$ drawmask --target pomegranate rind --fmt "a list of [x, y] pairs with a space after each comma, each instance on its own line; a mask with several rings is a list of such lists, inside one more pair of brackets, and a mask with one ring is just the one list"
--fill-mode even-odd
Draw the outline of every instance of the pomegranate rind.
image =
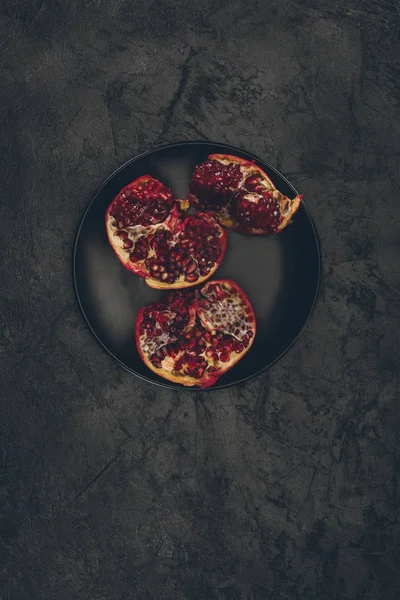
[[[278, 227], [277, 232], [282, 231], [291, 221], [295, 213], [297, 212], [301, 205], [302, 199], [302, 195], [298, 195], [290, 201], [290, 207], [287, 213], [284, 215], [282, 220]], [[283, 197], [277, 202], [280, 204], [286, 201], [287, 197], [280, 195]], [[281, 207], [281, 215], [282, 213], [282, 205]]]
[[[302, 196], [298, 195], [292, 200], [280, 193], [264, 170], [253, 162], [233, 155], [223, 154], [210, 154], [206, 160], [216, 160], [225, 165], [236, 163], [240, 165], [243, 176], [242, 181], [236, 191], [243, 189], [243, 182], [249, 177], [253, 175], [260, 175], [262, 179], [261, 185], [267, 190], [273, 192], [274, 197], [278, 196], [278, 203], [281, 209], [282, 204], [289, 204], [289, 208], [282, 217], [275, 233], [276, 234], [283, 230], [291, 221], [301, 204]], [[248, 227], [241, 225], [230, 211], [230, 201], [226, 206], [213, 210], [221, 224], [228, 229], [239, 233], [255, 235], [265, 235], [272, 233], [266, 229]], [[190, 192], [188, 196], [189, 201], [196, 207], [203, 207], [196, 195]]]
[[[196, 286], [203, 283], [207, 280], [215, 273], [224, 257], [226, 251], [227, 239], [227, 233], [220, 225], [216, 217], [212, 217], [210, 213], [206, 214], [208, 219], [212, 218], [214, 221], [213, 226], [217, 227], [220, 234], [218, 238], [220, 245], [221, 252], [219, 257], [206, 275], [199, 274], [198, 280], [191, 282], [186, 281], [184, 272], [172, 283], [163, 282], [151, 276], [145, 264], [145, 259], [134, 262], [129, 259], [129, 254], [123, 247], [123, 241], [114, 233], [118, 230], [112, 225], [115, 220], [111, 214], [114, 204], [124, 192], [134, 190], [137, 185], [152, 180], [161, 185], [164, 185], [150, 175], [143, 175], [126, 186], [121, 190], [107, 209], [105, 220], [108, 240], [115, 253], [120, 261], [127, 270], [143, 278], [148, 286], [154, 289], [182, 289]], [[143, 228], [149, 235], [155, 232], [159, 229], [169, 230], [170, 231], [182, 224], [182, 227], [185, 219], [184, 212], [190, 207], [190, 203], [188, 199], [175, 199], [174, 204], [169, 214], [165, 220], [157, 224], [144, 226]], [[131, 230], [140, 226], [136, 225], [132, 227], [127, 226], [125, 230]]]
[[[138, 313], [135, 326], [135, 340], [138, 353], [145, 365], [153, 372], [159, 376], [171, 382], [180, 384], [186, 387], [190, 387], [197, 386], [201, 388], [209, 387], [215, 384], [220, 376], [224, 374], [237, 364], [250, 349], [254, 341], [256, 333], [256, 318], [250, 302], [247, 296], [243, 291], [233, 280], [211, 280], [201, 288], [200, 293], [207, 291], [214, 286], [219, 285], [224, 289], [234, 289], [237, 296], [246, 306], [247, 313], [246, 320], [248, 326], [252, 331], [252, 335], [248, 344], [241, 353], [231, 352], [229, 361], [225, 362], [218, 361], [218, 363], [213, 362], [213, 365], [218, 364], [217, 370], [210, 372], [206, 370], [204, 374], [201, 378], [196, 378], [184, 373], [175, 373], [171, 370], [161, 366], [157, 367], [153, 365], [150, 359], [150, 355], [143, 351], [143, 345], [146, 339], [141, 332], [141, 327], [144, 317], [144, 312], [147, 307], [142, 307]], [[197, 314], [201, 323], [206, 330], [211, 331], [215, 330], [215, 325], [205, 314], [199, 302], [195, 300], [189, 308], [189, 321], [184, 331], [186, 331], [193, 326]], [[167, 343], [175, 343], [178, 338], [172, 337]], [[201, 299], [205, 300], [205, 296]]]

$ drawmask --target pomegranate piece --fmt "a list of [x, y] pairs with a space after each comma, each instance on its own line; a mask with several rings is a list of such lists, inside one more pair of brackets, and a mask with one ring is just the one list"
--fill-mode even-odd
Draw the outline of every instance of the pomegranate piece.
[[159, 181], [147, 175], [139, 178], [124, 188], [111, 203], [106, 213], [106, 227], [109, 241], [119, 259], [127, 269], [144, 278], [146, 283], [151, 287], [159, 289], [169, 288], [174, 289], [189, 287], [205, 282], [216, 271], [225, 254], [227, 235], [215, 216], [209, 212], [199, 211], [194, 215], [190, 215], [185, 212], [189, 205], [189, 201], [175, 200], [170, 190]]
[[202, 205], [206, 208], [221, 207], [231, 197], [233, 192], [238, 189], [240, 183], [243, 177], [239, 165], [235, 163], [224, 164], [218, 160], [208, 158], [204, 163], [197, 166], [190, 180], [190, 191], [198, 197]]
[[233, 210], [238, 223], [246, 229], [250, 230], [259, 229], [269, 233], [277, 233], [282, 218], [279, 205], [273, 196], [272, 191], [265, 191], [259, 194], [251, 193], [244, 191], [240, 191], [236, 196]]
[[187, 386], [209, 387], [217, 381], [219, 377], [233, 367], [249, 350], [254, 340], [256, 332], [256, 321], [253, 309], [245, 293], [232, 280], [213, 280], [196, 289], [172, 291], [159, 302], [141, 309], [137, 317], [135, 329], [136, 346], [140, 356], [149, 369], [167, 380]]
[[300, 206], [302, 197], [300, 195], [291, 200], [279, 192], [264, 171], [254, 163], [231, 155], [215, 154], [208, 157], [206, 161], [197, 166], [191, 178], [189, 200], [195, 205], [214, 212], [221, 224], [230, 229], [244, 233], [256, 234], [277, 233], [287, 226]]

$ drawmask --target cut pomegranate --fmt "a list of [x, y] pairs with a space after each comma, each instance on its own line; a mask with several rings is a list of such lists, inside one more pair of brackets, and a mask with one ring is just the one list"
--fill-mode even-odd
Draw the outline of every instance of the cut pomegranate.
[[140, 309], [136, 322], [135, 333], [137, 349], [143, 361], [153, 372], [170, 381], [188, 386], [208, 387], [212, 385], [247, 353], [253, 343], [256, 332], [256, 319], [248, 298], [238, 285], [230, 280], [213, 280], [194, 290], [171, 291], [167, 296], [157, 303]]
[[213, 154], [208, 156], [206, 161], [197, 166], [191, 178], [189, 199], [194, 205], [213, 211], [217, 216], [221, 224], [230, 229], [244, 233], [256, 234], [277, 233], [289, 224], [293, 216], [301, 204], [301, 194], [291, 200], [279, 192], [264, 171], [254, 163], [235, 156], [220, 154]]
[[212, 212], [197, 211], [193, 216], [184, 212], [189, 206], [188, 200], [174, 200], [171, 190], [152, 177], [146, 175], [137, 179], [122, 190], [108, 208], [106, 215], [106, 227], [109, 241], [118, 257], [126, 268], [144, 278], [149, 286], [157, 289], [170, 288], [183, 288], [200, 284], [213, 275], [223, 258], [226, 248], [227, 235]]

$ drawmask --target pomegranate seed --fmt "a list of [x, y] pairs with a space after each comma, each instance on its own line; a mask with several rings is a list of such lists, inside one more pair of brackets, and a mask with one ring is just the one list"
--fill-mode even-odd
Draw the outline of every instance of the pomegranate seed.
[[194, 282], [198, 280], [199, 276], [195, 273], [192, 273], [185, 276], [185, 280], [189, 282]]
[[123, 244], [123, 248], [126, 249], [130, 249], [133, 245], [133, 244], [132, 240], [128, 239], [126, 239]]
[[205, 350], [205, 355], [209, 358], [215, 358], [217, 357], [217, 353], [215, 349], [212, 347], [208, 347], [206, 351]]
[[193, 369], [196, 368], [197, 364], [197, 356], [196, 358], [188, 356], [188, 365], [189, 369]]
[[168, 350], [168, 354], [173, 358], [175, 358], [177, 356], [178, 352], [178, 348], [176, 345], [172, 344], [173, 345], [169, 345]]
[[185, 267], [185, 273], [189, 275], [195, 271], [197, 267], [196, 262], [193, 260], [189, 260]]
[[220, 355], [220, 360], [223, 362], [228, 362], [230, 359], [230, 355], [226, 352], [222, 352]]
[[261, 191], [264, 189], [262, 185], [259, 184], [263, 181], [261, 175], [253, 175], [249, 177], [248, 177], [245, 182], [245, 186], [248, 191]]

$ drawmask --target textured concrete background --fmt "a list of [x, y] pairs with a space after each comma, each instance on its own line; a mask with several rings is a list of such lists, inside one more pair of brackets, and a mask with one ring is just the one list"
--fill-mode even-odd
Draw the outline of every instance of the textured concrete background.
[[[0, 600], [332, 600], [394, 600], [400, 598], [399, 497], [400, 440], [399, 381], [399, 81], [400, 77], [399, 4], [393, 0], [344, 0], [200, 1], [63, 0], [1, 1], [0, 83], [1, 143], [1, 322]], [[238, 388], [205, 395], [154, 388], [122, 371], [93, 339], [78, 310], [71, 283], [71, 255], [75, 232], [87, 203], [103, 181], [118, 165], [140, 152], [169, 141], [207, 139], [243, 146], [279, 167], [303, 193], [317, 225], [323, 246], [324, 278], [321, 298], [306, 333], [290, 352], [267, 373]]]

